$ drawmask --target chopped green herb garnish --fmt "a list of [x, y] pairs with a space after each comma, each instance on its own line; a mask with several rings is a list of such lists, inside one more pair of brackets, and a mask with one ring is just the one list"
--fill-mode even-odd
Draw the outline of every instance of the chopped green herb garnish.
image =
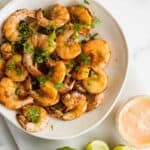
[[37, 123], [39, 121], [41, 112], [39, 108], [37, 107], [29, 107], [27, 111], [27, 115], [30, 121], [34, 123]]
[[67, 73], [66, 75], [67, 77], [71, 77], [71, 74]]
[[21, 75], [22, 74], [22, 70], [18, 67], [16, 66], [16, 62], [14, 60], [12, 63], [6, 66], [6, 69], [9, 70], [14, 70], [15, 68], [15, 70], [17, 74], [17, 75]]
[[63, 35], [65, 30], [68, 29], [68, 25], [67, 24], [62, 27], [58, 29], [57, 28], [57, 33], [59, 33]]
[[79, 71], [79, 66], [76, 66], [74, 70], [75, 70], [75, 72]]
[[22, 71], [21, 68], [17, 67], [16, 68], [17, 75], [22, 75]]
[[79, 32], [84, 28], [90, 27], [88, 26], [90, 25], [85, 23], [85, 24], [74, 23], [74, 32]]
[[49, 58], [50, 52], [49, 51], [40, 49], [41, 48], [36, 48], [33, 59], [34, 59], [34, 61], [40, 64], [48, 61], [48, 56]]
[[72, 64], [66, 64], [66, 68], [69, 69], [73, 68], [74, 65]]
[[15, 93], [17, 95], [19, 95], [20, 89], [18, 88], [16, 88]]
[[55, 149], [58, 150], [74, 150], [76, 149], [66, 146], [64, 147]]
[[32, 53], [33, 51], [32, 45], [30, 43], [26, 42], [24, 44], [23, 42], [24, 51], [27, 53]]
[[89, 5], [90, 4], [90, 0], [84, 0], [84, 3]]
[[50, 126], [51, 130], [55, 129], [54, 128], [54, 125], [52, 123]]
[[88, 82], [87, 85], [90, 86], [93, 84], [90, 82]]
[[23, 40], [25, 40], [29, 38], [30, 34], [29, 28], [27, 23], [23, 21], [19, 24], [19, 25], [18, 29]]
[[40, 55], [39, 57], [35, 57], [34, 60], [35, 62], [39, 63], [39, 64], [44, 62], [42, 57]]
[[56, 38], [56, 34], [54, 30], [49, 36], [48, 38], [48, 42], [49, 46], [50, 46], [55, 48], [56, 47], [55, 40]]
[[12, 70], [16, 68], [16, 62], [15, 61], [10, 64], [6, 66], [7, 71], [8, 70]]
[[58, 82], [53, 86], [58, 90], [59, 90], [63, 87], [63, 83], [62, 82]]
[[98, 18], [95, 17], [92, 24], [92, 28], [95, 28], [95, 26], [102, 23], [102, 21]]
[[91, 57], [88, 56], [83, 53], [80, 54], [81, 63], [87, 65], [91, 63]]
[[48, 81], [49, 78], [46, 76], [39, 76], [41, 77], [37, 77], [37, 81], [38, 80], [40, 84], [44, 84], [47, 80]]
[[79, 32], [81, 29], [81, 24], [77, 23], [75, 23], [74, 26], [74, 30], [75, 32]]
[[99, 34], [97, 33], [92, 33], [94, 34], [90, 33], [87, 35], [87, 38], [91, 39], [95, 39], [95, 37]]
[[48, 30], [55, 30], [56, 28], [56, 26], [54, 25], [47, 25], [46, 28]]
[[71, 38], [74, 40], [75, 40], [79, 39], [79, 35], [78, 32], [74, 32]]

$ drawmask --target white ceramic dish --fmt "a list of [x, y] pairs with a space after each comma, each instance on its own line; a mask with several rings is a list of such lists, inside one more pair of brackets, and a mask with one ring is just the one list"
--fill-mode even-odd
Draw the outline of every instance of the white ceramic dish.
[[[119, 26], [112, 16], [99, 4], [98, 0], [91, 0], [91, 4], [89, 6], [94, 12], [97, 17], [101, 19], [103, 23], [95, 29], [100, 35], [104, 39], [108, 42], [111, 48], [112, 54], [110, 62], [106, 69], [109, 79], [109, 84], [107, 89], [105, 92], [105, 99], [101, 107], [93, 111], [88, 113], [77, 119], [72, 121], [66, 122], [51, 118], [48, 126], [44, 131], [36, 133], [28, 133], [41, 138], [50, 139], [63, 139], [72, 138], [78, 136], [87, 132], [102, 122], [107, 116], [111, 111], [115, 104], [123, 86], [126, 76], [128, 65], [128, 50], [126, 42], [123, 34]], [[69, 5], [83, 2], [80, 0], [18, 0], [13, 0], [6, 6], [0, 11], [0, 28], [4, 20], [13, 12], [18, 9], [24, 8], [35, 9], [40, 8], [44, 8], [52, 4], [57, 3], [61, 3], [65, 5]], [[0, 113], [11, 122], [16, 126], [21, 129], [22, 129], [16, 120], [15, 113], [14, 111], [9, 110], [1, 105], [0, 106]], [[55, 127], [52, 131], [50, 127], [52, 125]]]

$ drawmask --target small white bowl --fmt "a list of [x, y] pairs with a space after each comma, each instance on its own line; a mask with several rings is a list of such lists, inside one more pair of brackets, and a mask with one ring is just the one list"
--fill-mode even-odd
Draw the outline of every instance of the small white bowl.
[[[126, 103], [121, 106], [116, 115], [116, 126], [121, 136], [127, 143], [134, 146], [135, 147], [142, 148], [150, 146], [150, 121], [149, 123], [150, 117], [150, 96], [142, 95], [138, 96], [136, 96], [129, 99]], [[146, 137], [146, 141], [145, 139]]]
[[[48, 127], [44, 131], [36, 133], [28, 133], [37, 137], [48, 139], [66, 139], [75, 137], [85, 133], [92, 129], [101, 123], [109, 114], [116, 103], [120, 92], [123, 86], [126, 76], [128, 65], [128, 50], [126, 42], [123, 33], [118, 24], [108, 11], [101, 6], [98, 0], [91, 0], [89, 7], [93, 11], [94, 11], [96, 16], [102, 20], [102, 24], [94, 30], [99, 33], [101, 38], [102, 38], [108, 42], [111, 48], [112, 53], [110, 62], [106, 69], [109, 79], [109, 84], [107, 89], [105, 92], [105, 99], [102, 106], [98, 108], [91, 112], [87, 113], [81, 117], [75, 120], [66, 122], [62, 121], [52, 118], [50, 119]], [[24, 8], [33, 9], [43, 8], [47, 7], [52, 4], [57, 3], [61, 3], [65, 5], [69, 5], [79, 3], [81, 3], [81, 0], [12, 0], [7, 6], [0, 10], [0, 26], [1, 28], [5, 19], [13, 12], [18, 9]], [[21, 129], [22, 129], [16, 120], [15, 113], [14, 111], [9, 110], [1, 105], [0, 106], [0, 113], [6, 118], [14, 125]], [[53, 124], [54, 128], [52, 131], [50, 128]]]

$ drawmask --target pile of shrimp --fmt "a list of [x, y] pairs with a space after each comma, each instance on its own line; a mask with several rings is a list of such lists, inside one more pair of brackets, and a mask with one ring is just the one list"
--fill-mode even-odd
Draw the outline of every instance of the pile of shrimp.
[[96, 34], [93, 36], [91, 32], [94, 27], [95, 18], [86, 6], [76, 5], [66, 7], [61, 4], [56, 4], [46, 10], [38, 9], [39, 10], [20, 9], [11, 14], [5, 21], [2, 28], [3, 37], [0, 48], [0, 103], [8, 108], [16, 111], [16, 117], [20, 125], [26, 130], [30, 132], [37, 132], [43, 130], [47, 125], [50, 117], [54, 117], [66, 121], [75, 119], [101, 105], [104, 98], [104, 91], [108, 84], [108, 79], [104, 69], [109, 60], [110, 54], [110, 49], [107, 42], [100, 38], [96, 38]]

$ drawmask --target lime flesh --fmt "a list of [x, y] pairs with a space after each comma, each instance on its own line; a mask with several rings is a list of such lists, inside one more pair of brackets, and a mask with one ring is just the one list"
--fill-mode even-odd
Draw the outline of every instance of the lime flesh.
[[133, 150], [132, 147], [128, 146], [117, 146], [112, 150]]
[[105, 142], [97, 140], [95, 141], [94, 141], [88, 144], [86, 148], [86, 150], [109, 150], [109, 147], [108, 146]]

